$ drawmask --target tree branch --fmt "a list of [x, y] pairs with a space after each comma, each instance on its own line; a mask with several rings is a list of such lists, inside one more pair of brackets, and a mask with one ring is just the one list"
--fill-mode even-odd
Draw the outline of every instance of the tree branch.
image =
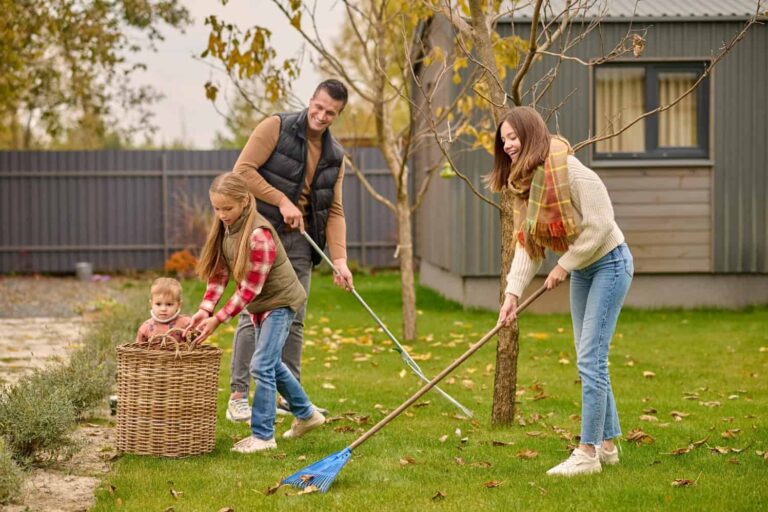
[[355, 163], [351, 156], [351, 154], [347, 152], [345, 156], [345, 163], [349, 164], [353, 171], [364, 187], [372, 197], [394, 212], [396, 211], [396, 207], [391, 201], [375, 190], [375, 189], [367, 179], [360, 169]]

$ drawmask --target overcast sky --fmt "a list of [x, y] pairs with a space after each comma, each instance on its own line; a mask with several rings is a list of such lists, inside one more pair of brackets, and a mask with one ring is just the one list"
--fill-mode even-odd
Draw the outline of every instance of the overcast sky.
[[[155, 140], [156, 144], [169, 143], [176, 139], [183, 139], [200, 149], [210, 148], [216, 132], [225, 130], [223, 120], [203, 94], [205, 81], [218, 79], [219, 83], [226, 84], [226, 77], [208, 64], [194, 59], [206, 48], [209, 29], [203, 24], [207, 15], [215, 14], [225, 21], [234, 22], [243, 30], [255, 25], [265, 26], [273, 31], [272, 44], [280, 58], [295, 56], [301, 49], [304, 43], [270, 0], [230, 0], [225, 7], [217, 0], [181, 0], [193, 16], [193, 23], [184, 34], [165, 30], [166, 40], [158, 44], [158, 53], [143, 52], [139, 60], [147, 64], [148, 70], [135, 77], [139, 82], [151, 85], [166, 96], [154, 106], [155, 124], [160, 128]], [[344, 13], [336, 0], [319, 0], [322, 8], [317, 9], [318, 27], [325, 41], [331, 41], [338, 31]], [[304, 55], [301, 77], [293, 87], [299, 97], [308, 101], [317, 82], [322, 78], [314, 71], [308, 55]]]

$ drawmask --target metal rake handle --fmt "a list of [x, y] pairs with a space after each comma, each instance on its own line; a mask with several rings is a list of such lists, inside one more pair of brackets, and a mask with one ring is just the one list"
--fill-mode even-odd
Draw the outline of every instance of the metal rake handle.
[[[388, 337], [395, 345], [395, 349], [416, 376], [426, 383], [430, 382], [419, 366], [402, 345], [359, 294], [352, 285], [349, 290], [366, 310]], [[306, 232], [302, 232], [303, 236], [312, 247], [332, 269], [334, 273], [339, 274], [333, 263], [325, 253]], [[462, 411], [462, 413], [468, 417], [473, 417], [473, 412], [464, 406], [437, 386], [435, 389], [446, 399]]]

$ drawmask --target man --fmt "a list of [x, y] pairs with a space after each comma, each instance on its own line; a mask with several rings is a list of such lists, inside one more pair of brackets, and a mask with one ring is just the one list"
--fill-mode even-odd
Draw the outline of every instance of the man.
[[[343, 161], [344, 151], [331, 135], [329, 128], [344, 108], [348, 99], [347, 89], [340, 81], [331, 79], [319, 84], [309, 102], [308, 108], [299, 112], [282, 113], [266, 118], [254, 130], [232, 170], [244, 177], [257, 201], [258, 209], [277, 229], [289, 259], [303, 287], [309, 295], [312, 266], [322, 261], [301, 234], [305, 230], [321, 248], [327, 244], [337, 272], [334, 276], [334, 283], [349, 290], [354, 282], [346, 260], [346, 227], [342, 203]], [[231, 364], [231, 393], [226, 415], [230, 421], [247, 421], [252, 416], [248, 405], [249, 367], [255, 344], [254, 328], [248, 315], [241, 314], [236, 332]], [[304, 322], [306, 302], [297, 313], [281, 357], [293, 375], [300, 380]], [[287, 405], [282, 401], [278, 406], [278, 413], [288, 414]]]

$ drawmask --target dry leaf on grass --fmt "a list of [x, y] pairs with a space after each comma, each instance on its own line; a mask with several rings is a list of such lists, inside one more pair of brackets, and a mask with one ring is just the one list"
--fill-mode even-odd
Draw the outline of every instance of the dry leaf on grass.
[[655, 440], [652, 436], [646, 433], [640, 429], [635, 428], [635, 429], [630, 430], [626, 437], [627, 441], [634, 442], [640, 444], [652, 444]]
[[540, 431], [530, 431], [525, 434], [531, 437], [538, 437], [544, 435], [544, 433]]
[[321, 387], [324, 389], [332, 390], [336, 389], [335, 385], [332, 385], [334, 384], [327, 382], [325, 382], [321, 384]]
[[694, 486], [696, 482], [692, 480], [688, 479], [676, 479], [670, 484], [674, 487], [685, 487]]
[[652, 415], [644, 414], [639, 417], [640, 421], [654, 422], [658, 422], [658, 418], [657, 417]]
[[465, 465], [465, 462], [463, 458], [459, 457], [455, 457], [454, 459], [454, 463], [457, 465], [461, 466]]
[[443, 492], [438, 490], [431, 498], [432, 501], [437, 501], [445, 498], [446, 496], [447, 495]]
[[448, 435], [444, 435], [439, 438], [439, 440], [442, 444], [443, 443], [447, 441], [448, 437]]
[[644, 378], [649, 378], [647, 379], [653, 378], [657, 375], [652, 371], [642, 371], [644, 372], [642, 374]]
[[649, 408], [643, 409], [642, 413], [643, 412], [645, 414], [656, 414], [657, 412], [657, 410], [655, 408], [651, 407]]
[[679, 422], [691, 415], [688, 413], [682, 412], [674, 410], [670, 412], [670, 414], [674, 419], [675, 421]]
[[533, 450], [527, 449], [525, 449], [520, 451], [516, 454], [517, 459], [518, 458], [524, 460], [529, 460], [534, 458], [538, 456], [538, 452]]
[[400, 466], [404, 466], [412, 464], [416, 464], [416, 462], [414, 458], [410, 456], [405, 456], [399, 460]]
[[220, 509], [216, 512], [235, 512], [235, 509], [231, 507], [224, 507]]
[[484, 483], [482, 484], [487, 488], [495, 488], [500, 486], [504, 483], [501, 481], [492, 480]]
[[489, 468], [493, 466], [492, 462], [486, 461], [477, 461], [470, 464], [470, 467], [477, 468]]
[[495, 440], [492, 441], [492, 446], [497, 447], [509, 446], [514, 444], [514, 442], [507, 442]]
[[732, 439], [736, 438], [740, 431], [740, 429], [736, 428], [734, 429], [729, 429], [721, 433], [721, 437], [727, 439]]
[[270, 487], [266, 490], [265, 494], [269, 496], [275, 494], [279, 488], [283, 486], [283, 485], [282, 481], [278, 481], [277, 483]]
[[181, 491], [177, 491], [174, 489], [170, 489], [170, 493], [171, 495], [174, 499], [178, 499], [182, 496], [183, 492]]
[[321, 490], [316, 486], [314, 485], [310, 485], [305, 488], [297, 493], [297, 495], [303, 495], [318, 492]]

